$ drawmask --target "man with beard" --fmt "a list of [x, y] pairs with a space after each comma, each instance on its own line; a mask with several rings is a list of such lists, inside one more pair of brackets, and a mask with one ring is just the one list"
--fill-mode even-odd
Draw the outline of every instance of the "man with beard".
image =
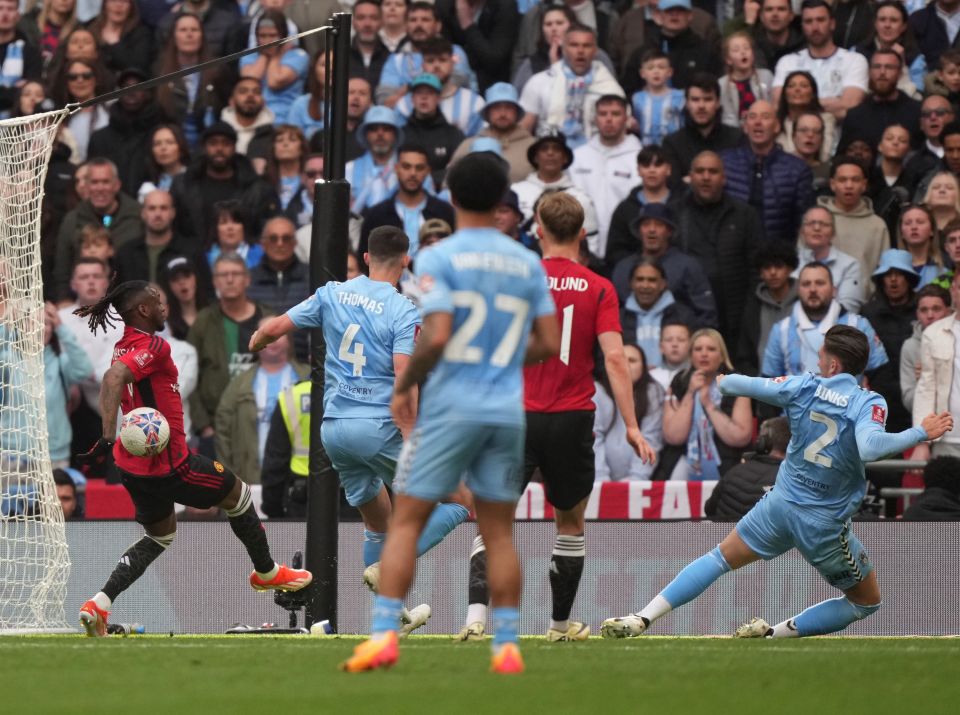
[[[356, 130], [361, 124], [367, 111], [373, 104], [372, 95], [373, 97], [372, 85], [365, 79], [358, 77], [353, 77], [348, 80], [347, 113], [346, 127], [347, 131], [345, 153], [346, 161], [351, 162], [364, 154], [365, 148], [358, 138]], [[310, 142], [311, 151], [322, 154], [324, 150], [324, 142], [325, 130], [314, 132]]]
[[915, 141], [920, 119], [920, 103], [897, 89], [897, 83], [901, 72], [903, 60], [897, 52], [891, 49], [876, 49], [870, 61], [869, 68], [869, 86], [871, 93], [861, 104], [849, 110], [843, 122], [840, 146], [844, 147], [854, 138], [863, 139], [873, 146], [878, 146], [885, 128], [893, 124], [900, 124], [911, 129]]
[[370, 109], [356, 133], [359, 142], [367, 149], [358, 159], [346, 163], [345, 175], [351, 183], [352, 203], [351, 208], [354, 213], [361, 213], [366, 208], [384, 200], [397, 189], [397, 177], [395, 171], [396, 154], [395, 149], [402, 142], [403, 133], [400, 128], [400, 119], [394, 110], [388, 107], [375, 106]]
[[353, 8], [353, 24], [354, 36], [350, 46], [350, 76], [363, 78], [373, 86], [379, 84], [381, 71], [391, 53], [380, 39], [379, 32], [382, 25], [382, 15], [379, 0], [357, 0]]
[[266, 159], [273, 142], [273, 125], [275, 118], [274, 113], [264, 103], [260, 81], [251, 77], [242, 77], [234, 85], [228, 105], [221, 113], [221, 119], [232, 127], [237, 133], [236, 152], [252, 159], [257, 158]]

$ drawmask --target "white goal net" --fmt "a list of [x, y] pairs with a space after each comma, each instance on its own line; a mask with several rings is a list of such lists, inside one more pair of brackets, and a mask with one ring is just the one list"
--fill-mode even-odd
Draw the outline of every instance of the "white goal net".
[[0, 121], [0, 634], [66, 630], [64, 599], [70, 567], [62, 512], [54, 483], [48, 448], [44, 382], [44, 307], [41, 275], [40, 228], [41, 210], [47, 166], [58, 128], [68, 112], [64, 110], [27, 117]]

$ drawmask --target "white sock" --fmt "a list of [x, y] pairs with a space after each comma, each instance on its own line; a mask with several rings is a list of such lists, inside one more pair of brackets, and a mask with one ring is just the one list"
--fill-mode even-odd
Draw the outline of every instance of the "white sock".
[[487, 620], [487, 604], [469, 604], [467, 614], [465, 626], [477, 622], [481, 622], [485, 627]]
[[640, 611], [636, 615], [647, 620], [648, 625], [652, 623], [672, 610], [672, 607], [663, 596], [658, 594]]
[[789, 619], [772, 627], [774, 632], [768, 637], [777, 638], [794, 638], [800, 635], [794, 624], [793, 619]]
[[106, 594], [102, 592], [98, 592], [92, 599], [99, 609], [106, 611], [109, 611], [112, 605], [112, 601]]
[[551, 619], [550, 624], [550, 629], [560, 631], [565, 633], [569, 627], [569, 620], [557, 621]]
[[270, 581], [276, 576], [279, 571], [279, 566], [275, 562], [273, 568], [268, 572], [256, 572], [259, 578], [265, 581]]

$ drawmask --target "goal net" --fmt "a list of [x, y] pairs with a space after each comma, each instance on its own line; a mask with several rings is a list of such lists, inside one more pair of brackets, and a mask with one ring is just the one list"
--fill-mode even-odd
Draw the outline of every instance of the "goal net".
[[48, 448], [44, 382], [44, 318], [40, 242], [41, 206], [48, 163], [57, 131], [68, 111], [59, 111], [0, 121], [0, 634], [61, 631], [68, 630], [63, 609], [70, 564], [61, 509], [54, 482]]

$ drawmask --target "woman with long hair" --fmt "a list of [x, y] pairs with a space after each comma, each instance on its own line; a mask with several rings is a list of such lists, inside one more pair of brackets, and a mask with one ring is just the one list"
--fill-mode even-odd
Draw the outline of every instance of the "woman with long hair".
[[943, 263], [934, 216], [929, 209], [921, 205], [912, 205], [904, 210], [900, 217], [897, 234], [897, 247], [910, 253], [913, 269], [921, 277], [914, 289], [918, 289], [936, 279], [943, 271]]
[[916, 97], [924, 90], [924, 82], [927, 69], [926, 61], [918, 46], [908, 23], [908, 12], [901, 0], [883, 0], [876, 5], [873, 33], [873, 38], [856, 48], [858, 52], [866, 57], [869, 63], [875, 49], [892, 49], [902, 57], [902, 71], [897, 87], [907, 94]]
[[40, 50], [45, 63], [49, 62], [61, 42], [77, 25], [77, 15], [76, 0], [31, 0], [19, 26]]
[[167, 325], [171, 334], [181, 340], [185, 340], [190, 328], [196, 320], [197, 313], [211, 302], [203, 281], [198, 280], [197, 267], [186, 257], [179, 256], [170, 259], [159, 272], [158, 282], [168, 298], [168, 311]]
[[826, 162], [831, 158], [834, 148], [836, 129], [836, 121], [833, 115], [825, 111], [819, 100], [816, 79], [808, 72], [800, 70], [787, 74], [778, 102], [777, 115], [781, 125], [781, 131], [776, 140], [786, 152], [795, 154], [795, 146], [793, 140], [793, 131], [794, 123], [801, 114], [814, 113], [821, 117], [824, 126], [820, 160]]
[[147, 179], [138, 190], [138, 197], [142, 198], [148, 193], [156, 189], [170, 190], [174, 178], [185, 170], [190, 160], [189, 149], [184, 136], [179, 127], [173, 124], [161, 124], [152, 131], [149, 142], [149, 153], [145, 160], [145, 171]]
[[[75, 60], [67, 64], [62, 72], [52, 79], [51, 94], [56, 106], [62, 107], [68, 104], [84, 102], [101, 94], [106, 90], [99, 82], [97, 67], [89, 60]], [[90, 138], [95, 131], [108, 125], [109, 121], [109, 112], [103, 104], [95, 104], [72, 114], [66, 123], [75, 142], [79, 161], [85, 161]]]
[[285, 210], [301, 188], [301, 176], [307, 153], [307, 143], [302, 131], [295, 126], [288, 124], [280, 124], [275, 127], [274, 135], [267, 161], [264, 177], [273, 187], [280, 199], [281, 210]]
[[287, 123], [300, 129], [309, 141], [316, 132], [323, 130], [325, 125], [325, 101], [324, 94], [325, 88], [326, 68], [325, 55], [321, 50], [314, 58], [312, 70], [307, 79], [307, 92], [294, 100], [290, 107], [287, 118]]
[[100, 14], [88, 24], [88, 29], [96, 38], [99, 44], [105, 66], [114, 73], [133, 67], [139, 68], [145, 72], [149, 71], [154, 57], [153, 33], [141, 23], [137, 3], [133, 0], [103, 0]]
[[[655, 470], [656, 462], [647, 464], [638, 457], [626, 439], [626, 427], [617, 409], [607, 374], [601, 368], [596, 380], [594, 399], [596, 406], [594, 431], [595, 481], [648, 480]], [[655, 452], [659, 452], [663, 445], [663, 433], [662, 428], [664, 389], [649, 375], [645, 352], [635, 344], [625, 343], [624, 350], [632, 383], [636, 418], [644, 438]]]
[[921, 203], [930, 210], [935, 220], [937, 230], [940, 230], [953, 220], [960, 218], [960, 184], [955, 176], [950, 171], [940, 171], [935, 174], [930, 181]]
[[[181, 126], [189, 147], [196, 147], [204, 128], [213, 123], [223, 103], [217, 92], [217, 85], [220, 75], [218, 68], [211, 68], [161, 84], [156, 90], [157, 101], [165, 115]], [[210, 59], [206, 45], [203, 27], [196, 15], [182, 13], [175, 18], [168, 41], [162, 48], [157, 62], [156, 75], [165, 75]]]
[[667, 447], [661, 456], [658, 477], [666, 479], [717, 480], [731, 467], [740, 462], [742, 451], [751, 441], [753, 424], [750, 398], [721, 396], [715, 379], [718, 374], [734, 370], [723, 338], [717, 330], [707, 328], [696, 331], [691, 338], [691, 367], [674, 378], [664, 406], [663, 433]]
[[[276, 47], [271, 47], [241, 58], [239, 65], [240, 76], [253, 78], [261, 81], [264, 103], [273, 113], [277, 122], [286, 122], [291, 103], [303, 93], [303, 83], [308, 74], [310, 59], [306, 52], [292, 43], [286, 43]], [[255, 29], [257, 45], [262, 45], [287, 37], [288, 31], [285, 15], [277, 10], [265, 10], [257, 20]]]

